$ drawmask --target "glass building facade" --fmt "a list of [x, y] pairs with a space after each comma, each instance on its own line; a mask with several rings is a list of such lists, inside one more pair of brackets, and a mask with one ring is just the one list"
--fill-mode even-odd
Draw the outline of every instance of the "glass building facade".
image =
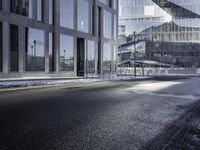
[[[2, 1], [0, 1], [0, 78], [7, 77], [38, 76], [46, 76], [53, 77], [62, 76], [66, 77], [96, 75], [107, 71], [104, 64], [108, 61], [113, 63], [117, 59], [113, 56], [113, 52], [116, 46], [118, 19], [118, 0], [48, 0], [6, 0], [2, 6]], [[103, 59], [107, 57], [110, 59]], [[110, 46], [104, 46], [105, 44]]]
[[[195, 68], [200, 67], [200, 51], [199, 47], [200, 43], [200, 9], [199, 11], [200, 4], [200, 0], [142, 0], [135, 0], [134, 7], [140, 5], [144, 8], [141, 12], [145, 18], [139, 18], [132, 22], [132, 29], [129, 28], [129, 21], [126, 22], [125, 20], [130, 20], [131, 16], [127, 16], [125, 10], [126, 6], [123, 1], [120, 2], [120, 6], [121, 12], [118, 16], [122, 15], [120, 18], [119, 28], [120, 28], [121, 35], [129, 36], [130, 40], [134, 46], [139, 44], [137, 43], [145, 42], [145, 50], [143, 60], [151, 60], [180, 67], [191, 68]], [[151, 19], [159, 16], [163, 17], [159, 17], [158, 21]], [[140, 13], [132, 12], [133, 17], [136, 13], [139, 17]], [[143, 24], [139, 28], [139, 21]], [[132, 53], [131, 49], [130, 51], [126, 53]], [[150, 19], [153, 23], [149, 23]], [[136, 46], [136, 51], [139, 50]]]

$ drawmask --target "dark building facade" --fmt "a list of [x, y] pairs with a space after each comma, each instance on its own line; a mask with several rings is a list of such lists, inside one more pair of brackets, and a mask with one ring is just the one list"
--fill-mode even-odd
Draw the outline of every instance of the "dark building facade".
[[118, 9], [117, 0], [0, 0], [0, 78], [9, 77], [69, 77], [84, 76], [90, 74], [94, 74], [103, 73], [113, 69], [115, 63], [117, 46], [116, 46], [118, 18]]

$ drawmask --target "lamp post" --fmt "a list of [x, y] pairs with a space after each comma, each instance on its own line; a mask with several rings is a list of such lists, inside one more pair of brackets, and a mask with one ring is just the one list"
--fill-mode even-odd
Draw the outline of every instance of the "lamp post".
[[66, 50], [65, 49], [63, 50], [64, 54], [63, 67], [64, 71], [65, 70], [65, 66], [66, 56]]
[[34, 68], [33, 66], [35, 72], [36, 68], [36, 63], [35, 65], [36, 61], [36, 47], [37, 41], [35, 40], [33, 41], [34, 45], [34, 60], [33, 58], [34, 62]]
[[137, 75], [136, 68], [136, 33], [134, 31], [134, 77], [138, 76]]
[[32, 64], [31, 67], [32, 71], [33, 70], [34, 60], [33, 62], [34, 54], [34, 49], [33, 51], [34, 47], [35, 46], [31, 45], [31, 53], [32, 51], [31, 60]]

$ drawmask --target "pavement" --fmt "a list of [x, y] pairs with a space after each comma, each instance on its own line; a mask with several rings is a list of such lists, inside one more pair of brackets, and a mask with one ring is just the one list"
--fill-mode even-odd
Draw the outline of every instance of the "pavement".
[[53, 87], [33, 89], [28, 89], [0, 92], [0, 150], [118, 150], [171, 149], [176, 150], [199, 149], [200, 137], [200, 78], [162, 77], [154, 77], [156, 78], [141, 81], [137, 81], [128, 79], [121, 81], [106, 81], [91, 83], [86, 86], [82, 86], [78, 85], [73, 87], [69, 87], [65, 85], [57, 87]]

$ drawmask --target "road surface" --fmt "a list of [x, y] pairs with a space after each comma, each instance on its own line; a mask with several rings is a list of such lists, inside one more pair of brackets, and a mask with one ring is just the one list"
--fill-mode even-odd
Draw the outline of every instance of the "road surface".
[[7, 92], [0, 92], [0, 150], [132, 150], [155, 149], [200, 149], [200, 114], [199, 110], [200, 88], [200, 78], [193, 78], [177, 79], [170, 77], [160, 78], [158, 77], [154, 79], [143, 81], [109, 81], [96, 83], [85, 86], [73, 87], [69, 88], [64, 86], [59, 87], [19, 90]]

